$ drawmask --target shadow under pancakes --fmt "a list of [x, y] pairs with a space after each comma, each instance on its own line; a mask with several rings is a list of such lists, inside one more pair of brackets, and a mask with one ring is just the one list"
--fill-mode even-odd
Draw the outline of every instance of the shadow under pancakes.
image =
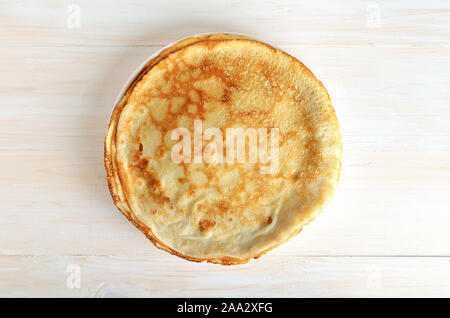
[[[82, 108], [79, 123], [82, 136], [78, 139], [78, 144], [74, 146], [74, 153], [78, 158], [80, 173], [89, 177], [81, 179], [85, 182], [83, 198], [76, 198], [89, 200], [91, 205], [95, 207], [94, 211], [102, 212], [102, 207], [108, 207], [112, 211], [116, 210], [109, 192], [104, 165], [104, 140], [112, 112], [114, 108], [116, 99], [125, 83], [138, 66], [142, 64], [145, 60], [163, 47], [174, 41], [199, 33], [230, 32], [246, 34], [250, 33], [231, 25], [225, 25], [218, 23], [208, 23], [196, 20], [176, 20], [161, 24], [157, 29], [153, 29], [132, 38], [138, 38], [137, 44], [121, 45], [106, 44], [93, 47], [93, 51], [99, 50], [105, 53], [105, 58], [108, 62], [99, 65], [109, 68], [105, 70], [99, 69], [95, 72], [99, 77], [93, 77], [80, 99], [79, 107]], [[119, 213], [110, 213], [119, 219], [123, 220], [123, 216]], [[161, 41], [161, 34], [167, 35], [167, 40]], [[142, 30], [142, 26], [138, 29]]]

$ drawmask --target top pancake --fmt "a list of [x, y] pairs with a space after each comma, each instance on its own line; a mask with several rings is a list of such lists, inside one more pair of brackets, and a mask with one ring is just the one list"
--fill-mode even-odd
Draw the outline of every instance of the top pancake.
[[[243, 263], [264, 253], [295, 235], [321, 212], [331, 198], [337, 185], [341, 162], [341, 142], [338, 122], [325, 88], [302, 63], [285, 53], [259, 41], [229, 34], [215, 34], [188, 38], [167, 49], [148, 63], [126, 92], [113, 113], [105, 142], [105, 161], [111, 193], [118, 208], [159, 247], [189, 260], [231, 264]], [[261, 174], [261, 163], [175, 163], [171, 158], [172, 147], [179, 141], [171, 139], [172, 130], [185, 126], [194, 136], [194, 120], [202, 120], [203, 131], [210, 127], [219, 128], [225, 136], [226, 128], [279, 128], [279, 167], [273, 174]]]

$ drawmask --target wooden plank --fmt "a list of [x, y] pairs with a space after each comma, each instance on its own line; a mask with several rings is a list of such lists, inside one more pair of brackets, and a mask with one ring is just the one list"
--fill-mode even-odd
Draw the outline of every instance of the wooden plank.
[[67, 2], [55, 0], [4, 2], [0, 6], [0, 46], [59, 46], [88, 45], [97, 46], [162, 45], [181, 37], [203, 32], [228, 31], [249, 34], [269, 40], [279, 45], [322, 46], [448, 46], [450, 31], [450, 5], [448, 1], [422, 1], [418, 0], [402, 1], [332, 1], [320, 0], [307, 2], [283, 0], [259, 1], [261, 0], [243, 1], [226, 0], [210, 2], [206, 0], [192, 2], [180, 0], [167, 2], [163, 1], [94, 1], [82, 0]]
[[[450, 64], [450, 48], [316, 48], [282, 47], [289, 53], [298, 58], [315, 73], [318, 78], [326, 85], [341, 122], [343, 131], [355, 135], [366, 135], [384, 133], [388, 135], [450, 135], [450, 131], [444, 116], [449, 114], [448, 101], [450, 80], [446, 66]], [[100, 48], [72, 47], [68, 48], [31, 48], [27, 50], [20, 48], [8, 48], [1, 51], [0, 56], [5, 63], [1, 63], [0, 94], [4, 97], [0, 103], [5, 116], [11, 114], [11, 118], [1, 116], [7, 122], [18, 113], [22, 115], [85, 115], [86, 117], [103, 116], [111, 112], [112, 105], [125, 80], [145, 58], [156, 52], [158, 48]], [[352, 125], [346, 123], [347, 118], [352, 121]]]
[[108, 256], [0, 256], [0, 297], [24, 296], [47, 297], [51, 296], [66, 297], [251, 297], [450, 297], [450, 258], [428, 258], [416, 257], [412, 258], [342, 257], [277, 257], [273, 255], [246, 265], [227, 267], [218, 265], [189, 263], [174, 257], [168, 260], [156, 257]]
[[[427, 152], [415, 151], [391, 153], [374, 150], [370, 152], [347, 152], [347, 159], [344, 163], [338, 191], [331, 205], [314, 223], [286, 245], [277, 249], [275, 253], [301, 255], [450, 255], [450, 239], [448, 233], [449, 216], [448, 211], [449, 202], [450, 152], [431, 151]], [[1, 185], [7, 195], [2, 199], [3, 209], [3, 220], [0, 224], [0, 253], [5, 254], [23, 253], [28, 254], [62, 253], [112, 254], [123, 253], [149, 254], [164, 254], [157, 250], [132, 226], [117, 212], [112, 203], [105, 183], [102, 156], [100, 150], [93, 154], [79, 153], [74, 152], [56, 152], [24, 151], [15, 155], [3, 154], [0, 163], [4, 170]], [[129, 244], [136, 247], [130, 252]]]

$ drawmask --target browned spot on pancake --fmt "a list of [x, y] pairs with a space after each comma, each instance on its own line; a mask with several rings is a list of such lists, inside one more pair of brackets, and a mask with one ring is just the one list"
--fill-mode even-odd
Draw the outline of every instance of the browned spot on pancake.
[[230, 203], [225, 200], [221, 200], [217, 202], [216, 206], [220, 212], [227, 212], [230, 208]]
[[238, 111], [236, 112], [237, 116], [239, 116], [251, 118], [259, 118], [267, 116], [270, 113], [267, 111], [263, 111], [253, 110], [251, 111]]
[[155, 178], [152, 174], [148, 173], [145, 173], [146, 178], [147, 180], [147, 184], [151, 192], [155, 193], [156, 194], [161, 194], [162, 192], [161, 184], [159, 180]]
[[185, 178], [178, 178], [178, 181], [181, 183], [186, 183], [189, 181]]
[[227, 83], [227, 87], [225, 89], [224, 95], [222, 96], [221, 101], [224, 104], [230, 105], [230, 104], [232, 100], [231, 96], [232, 92], [232, 89], [236, 88], [237, 85], [233, 83], [229, 83], [231, 82], [229, 81], [225, 83]]
[[144, 159], [141, 160], [138, 166], [140, 168], [144, 170], [147, 168], [149, 162], [148, 160], [144, 158]]
[[268, 217], [267, 222], [267, 224], [271, 224], [273, 220], [272, 217]]
[[220, 43], [219, 41], [209, 40], [208, 41], [204, 41], [206, 47], [210, 50], [211, 50]]
[[195, 189], [195, 187], [191, 184], [189, 185], [188, 194], [190, 196], [194, 196], [196, 192]]
[[143, 147], [142, 143], [139, 143], [139, 152], [142, 152], [143, 151]]
[[170, 202], [170, 198], [164, 194], [164, 190], [161, 184], [160, 180], [155, 177], [152, 172], [147, 169], [149, 161], [145, 158], [139, 161], [135, 165], [131, 165], [130, 167], [139, 169], [143, 178], [144, 178], [148, 189], [149, 190], [147, 194], [157, 203], [161, 204]]
[[202, 232], [206, 231], [215, 226], [216, 223], [217, 222], [208, 220], [204, 219], [206, 220], [201, 220], [199, 223], [199, 230]]

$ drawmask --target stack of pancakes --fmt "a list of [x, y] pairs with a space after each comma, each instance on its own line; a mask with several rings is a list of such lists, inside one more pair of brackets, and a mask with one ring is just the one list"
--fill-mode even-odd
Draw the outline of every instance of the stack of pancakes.
[[[228, 34], [211, 34], [191, 37], [174, 44], [149, 61], [126, 90], [113, 112], [105, 141], [105, 162], [109, 187], [115, 204], [122, 213], [158, 247], [188, 260], [228, 264], [244, 263], [263, 254], [294, 236], [317, 216], [331, 199], [338, 181], [341, 164], [341, 140], [338, 122], [326, 89], [303, 64], [291, 56], [264, 43], [246, 37]], [[176, 128], [185, 128], [194, 135], [194, 123], [201, 119], [203, 131], [214, 126], [225, 133], [227, 128], [256, 128], [279, 129], [279, 163], [273, 173], [261, 173], [261, 162], [174, 162], [171, 155], [174, 145], [179, 142], [170, 137]]]

